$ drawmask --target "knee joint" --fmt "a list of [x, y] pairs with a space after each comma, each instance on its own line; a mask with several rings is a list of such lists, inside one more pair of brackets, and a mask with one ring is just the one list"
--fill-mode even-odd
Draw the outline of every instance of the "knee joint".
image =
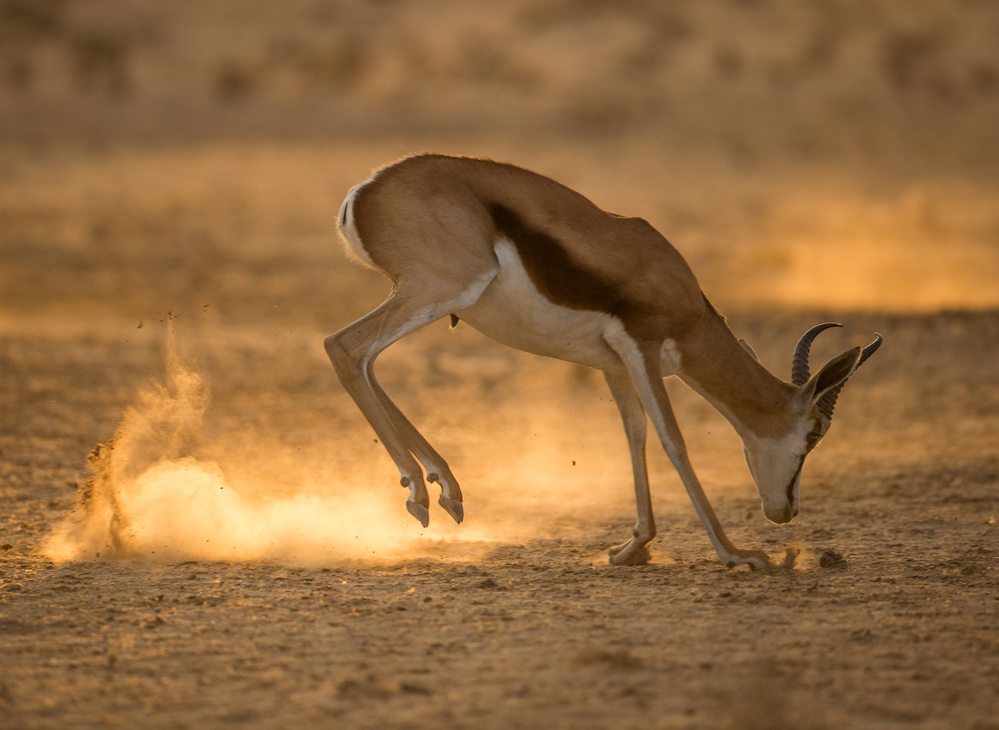
[[338, 372], [349, 369], [353, 366], [357, 366], [360, 362], [362, 358], [355, 352], [348, 348], [340, 334], [336, 333], [328, 336], [324, 340], [324, 348], [334, 367]]

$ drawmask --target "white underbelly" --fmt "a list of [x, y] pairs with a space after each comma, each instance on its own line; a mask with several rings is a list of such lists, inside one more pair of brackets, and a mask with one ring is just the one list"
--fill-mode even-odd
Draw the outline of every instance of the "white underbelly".
[[609, 326], [620, 328], [620, 323], [612, 316], [602, 312], [572, 309], [552, 303], [533, 284], [513, 245], [502, 239], [496, 243], [495, 250], [500, 265], [498, 273], [472, 307], [453, 313], [465, 322], [492, 339], [520, 350], [564, 360], [599, 369], [606, 369], [620, 364], [620, 359], [607, 343], [604, 334]]

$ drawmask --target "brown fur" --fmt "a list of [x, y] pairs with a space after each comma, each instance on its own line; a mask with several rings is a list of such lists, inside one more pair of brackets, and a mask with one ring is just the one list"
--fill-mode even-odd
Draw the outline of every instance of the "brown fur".
[[[479, 272], [494, 264], [493, 244], [500, 235], [513, 242], [535, 286], [553, 302], [566, 307], [607, 312], [621, 320], [626, 330], [638, 343], [661, 343], [667, 338], [676, 342], [684, 358], [680, 375], [714, 402], [723, 402], [738, 419], [760, 437], [785, 435], [791, 421], [766, 415], [783, 412], [795, 389], [772, 375], [743, 348], [702, 292], [693, 273], [678, 251], [645, 220], [606, 212], [578, 193], [549, 178], [519, 167], [484, 159], [430, 154], [408, 157], [377, 172], [354, 198], [354, 216], [367, 253], [397, 283], [419, 267], [425, 276], [450, 277], [453, 271]], [[420, 236], [418, 246], [396, 247], [396, 240]], [[733, 390], [732, 381], [750, 381], [751, 387]], [[377, 214], [391, 209], [391, 216]]]
[[[609, 550], [611, 561], [621, 565], [648, 561], [647, 543], [656, 535], [645, 458], [646, 416], [651, 420], [723, 563], [761, 567], [774, 564], [763, 551], [737, 549], [726, 537], [690, 463], [662, 378], [674, 371], [715, 405], [741, 434], [767, 517], [785, 523], [796, 515], [804, 436], [781, 440], [812, 415], [816, 398], [833, 397], [858, 361], [857, 352], [839, 368], [829, 365], [829, 384], [822, 393], [814, 389], [827, 381], [823, 371], [802, 390], [773, 376], [741, 344], [702, 292], [688, 265], [666, 239], [644, 220], [606, 213], [584, 197], [553, 180], [521, 168], [482, 159], [421, 155], [390, 165], [354, 191], [344, 206], [340, 226], [353, 249], [395, 281], [392, 295], [379, 307], [325, 340], [333, 366], [399, 468], [402, 484], [411, 490], [406, 509], [426, 527], [429, 520], [429, 496], [422, 476], [441, 485], [440, 505], [459, 523], [463, 517], [461, 492], [447, 464], [384, 392], [372, 371], [374, 358], [394, 341], [444, 316], [459, 314], [490, 337], [522, 349], [572, 360], [602, 369], [623, 418], [633, 464], [638, 521], [630, 540]], [[500, 271], [509, 244], [515, 248], [518, 262]], [[521, 265], [532, 286], [516, 278]]]

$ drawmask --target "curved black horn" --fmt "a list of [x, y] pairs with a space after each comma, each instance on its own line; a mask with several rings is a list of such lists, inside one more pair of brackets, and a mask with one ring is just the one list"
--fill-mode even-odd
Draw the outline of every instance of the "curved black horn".
[[862, 352], [857, 364], [857, 369], [881, 346], [883, 339], [879, 333], [875, 333], [876, 339], [870, 344], [863, 348]]
[[[840, 384], [821, 397], [817, 404], [820, 410], [827, 418], [831, 419], [839, 394], [849, 378], [843, 380]], [[883, 341], [882, 336], [876, 332], [876, 339], [870, 344], [863, 348], [859, 357], [857, 363], [852, 372], [854, 372], [879, 348]]]
[[807, 382], [810, 376], [808, 359], [811, 345], [818, 334], [829, 328], [844, 326], [838, 323], [825, 323], [814, 326], [801, 337], [796, 346], [793, 354], [791, 370], [792, 374], [792, 381], [794, 385], [800, 386]]

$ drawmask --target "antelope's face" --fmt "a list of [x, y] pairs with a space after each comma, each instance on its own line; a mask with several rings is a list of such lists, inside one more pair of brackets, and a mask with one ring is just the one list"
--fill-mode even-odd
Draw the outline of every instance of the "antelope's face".
[[743, 436], [744, 454], [762, 503], [762, 510], [767, 519], [776, 524], [788, 523], [798, 514], [800, 483], [803, 465], [807, 455], [820, 441], [828, 427], [828, 423], [819, 418], [803, 418], [796, 421], [786, 436], [775, 438], [761, 438], [751, 434]]
[[798, 513], [800, 481], [805, 458], [827, 433], [837, 398], [845, 383], [858, 367], [876, 351], [882, 342], [880, 334], [865, 348], [853, 348], [832, 359], [812, 377], [809, 370], [809, 355], [811, 344], [819, 333], [829, 328], [842, 326], [835, 323], [824, 323], [811, 328], [799, 341], [792, 358], [792, 383], [794, 387], [787, 402], [771, 414], [765, 426], [766, 437], [749, 430], [741, 430], [745, 457], [762, 502], [763, 512], [770, 521], [777, 524], [789, 523]]

